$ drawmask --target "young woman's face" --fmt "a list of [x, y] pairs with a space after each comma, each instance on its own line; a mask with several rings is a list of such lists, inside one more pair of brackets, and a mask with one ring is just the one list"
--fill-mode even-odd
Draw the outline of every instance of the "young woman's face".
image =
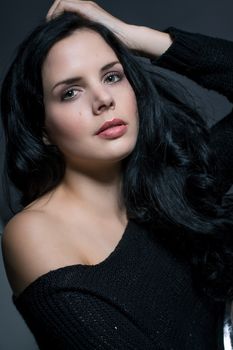
[[[44, 93], [45, 117], [45, 127], [51, 143], [56, 144], [65, 157], [68, 164], [77, 165], [81, 162], [115, 162], [124, 158], [134, 149], [138, 133], [138, 115], [136, 99], [134, 92], [115, 53], [99, 34], [87, 29], [75, 32], [70, 36], [56, 43], [48, 53], [42, 68], [42, 77]], [[95, 134], [106, 121], [115, 120], [118, 125], [107, 129], [99, 134]]]

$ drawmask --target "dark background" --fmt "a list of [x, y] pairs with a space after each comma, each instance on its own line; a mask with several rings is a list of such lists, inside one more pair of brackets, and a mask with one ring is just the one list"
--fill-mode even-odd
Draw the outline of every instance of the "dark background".
[[[176, 1], [168, 0], [144, 0], [143, 2], [132, 0], [119, 0], [115, 1], [103, 0], [96, 2], [101, 6], [115, 16], [129, 23], [148, 26], [160, 30], [162, 30], [170, 26], [174, 26], [187, 31], [195, 32], [227, 39], [233, 41], [233, 26], [232, 22], [233, 4], [232, 0], [196, 0], [192, 2], [181, 0]], [[1, 82], [8, 66], [12, 59], [16, 46], [22, 41], [26, 34], [30, 32], [46, 14], [53, 1], [44, 0], [36, 1], [23, 0], [19, 1], [15, 0], [9, 0], [6, 2], [1, 1], [0, 10], [0, 80]], [[33, 350], [37, 349], [34, 339], [23, 320], [15, 308], [11, 301], [11, 290], [5, 273], [1, 253], [0, 256], [0, 350]], [[200, 98], [201, 102], [207, 113], [209, 126], [221, 118], [231, 109], [230, 103], [222, 96], [214, 92], [210, 92], [205, 89], [199, 87], [187, 79], [183, 79], [188, 86], [195, 91]], [[5, 223], [10, 214], [5, 202], [1, 186], [0, 207], [0, 232], [2, 232]], [[3, 155], [4, 151], [1, 128], [0, 137], [0, 171], [2, 174], [3, 164]]]

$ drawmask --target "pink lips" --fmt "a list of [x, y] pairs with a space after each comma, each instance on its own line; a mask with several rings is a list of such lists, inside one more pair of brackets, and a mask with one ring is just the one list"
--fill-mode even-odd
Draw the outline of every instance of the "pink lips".
[[125, 125], [121, 124], [123, 125], [119, 125], [108, 128], [99, 133], [97, 136], [106, 139], [115, 139], [120, 137], [124, 135], [127, 131], [127, 125], [123, 124]]
[[110, 128], [112, 128], [118, 126], [124, 126], [127, 124], [124, 121], [118, 118], [114, 118], [114, 119], [110, 121], [106, 121], [100, 128], [96, 133], [96, 135], [97, 135], [106, 130]]

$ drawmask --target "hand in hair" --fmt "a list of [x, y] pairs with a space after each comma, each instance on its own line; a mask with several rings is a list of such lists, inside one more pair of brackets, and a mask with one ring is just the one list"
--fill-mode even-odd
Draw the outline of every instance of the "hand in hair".
[[46, 16], [47, 20], [50, 20], [64, 12], [74, 12], [83, 17], [102, 24], [112, 31], [128, 48], [149, 57], [158, 57], [166, 51], [172, 42], [169, 34], [153, 29], [147, 27], [128, 24], [110, 14], [93, 1], [75, 0], [55, 0], [53, 4], [50, 8]]
[[[129, 25], [113, 16], [106, 11], [97, 4], [91, 1], [75, 0], [55, 0], [53, 4], [49, 10], [46, 17], [48, 21], [49, 20], [55, 17], [64, 12], [74, 12], [83, 17], [102, 24], [104, 25], [114, 32], [114, 34], [118, 36], [121, 40], [125, 41], [126, 35], [129, 40], [130, 32], [130, 25]], [[126, 43], [131, 46], [134, 43], [130, 42], [131, 43]]]

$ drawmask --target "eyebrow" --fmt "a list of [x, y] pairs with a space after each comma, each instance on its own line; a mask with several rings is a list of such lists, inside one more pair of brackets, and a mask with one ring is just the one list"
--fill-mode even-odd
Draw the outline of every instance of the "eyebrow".
[[[73, 78], [69, 78], [64, 80], [57, 83], [53, 86], [52, 91], [58, 86], [61, 85], [69, 85], [73, 83], [77, 83], [78, 81], [82, 80], [82, 77], [71, 77]], [[111, 62], [103, 66], [100, 70], [101, 73], [106, 70], [112, 67], [117, 64], [122, 64], [118, 61], [115, 61]]]

